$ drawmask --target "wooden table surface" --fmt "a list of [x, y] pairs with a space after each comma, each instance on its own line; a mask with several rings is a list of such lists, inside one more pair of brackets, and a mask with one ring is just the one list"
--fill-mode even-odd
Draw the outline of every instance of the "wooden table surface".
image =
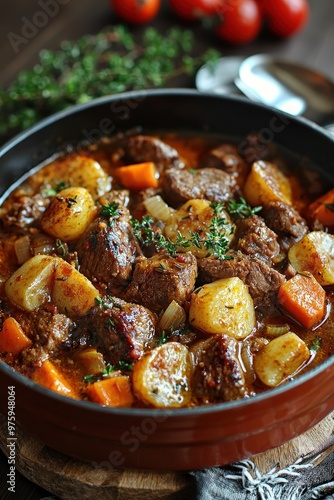
[[[26, 20], [31, 21], [36, 13], [46, 1], [10, 0], [2, 11], [0, 21], [0, 31], [1, 35], [0, 54], [1, 67], [0, 76], [0, 85], [8, 85], [21, 69], [28, 69], [37, 62], [39, 52], [42, 48], [57, 49], [61, 41], [67, 39], [75, 39], [87, 33], [96, 33], [104, 27], [119, 22], [112, 14], [107, 0], [53, 0], [53, 4], [59, 7], [58, 12], [50, 15], [45, 26], [19, 44], [15, 52], [11, 41], [14, 35], [22, 36]], [[308, 65], [322, 72], [334, 80], [334, 0], [310, 0], [311, 10], [311, 18], [306, 28], [300, 34], [290, 39], [280, 41], [265, 33], [256, 41], [246, 47], [231, 47], [224, 44], [199, 26], [195, 26], [196, 36], [196, 45], [198, 52], [211, 46], [219, 50], [222, 55], [249, 55], [257, 53], [267, 53]], [[5, 500], [15, 498], [30, 500], [39, 500], [52, 497], [49, 493], [34, 485], [18, 474], [15, 495], [8, 492], [7, 477], [8, 463], [4, 455], [0, 453], [0, 499]], [[163, 7], [157, 19], [151, 24], [163, 31], [174, 25], [188, 27], [188, 25], [180, 23], [169, 11], [165, 1]], [[194, 84], [188, 79], [179, 79], [177, 86], [188, 86]], [[136, 28], [137, 32], [143, 28]]]

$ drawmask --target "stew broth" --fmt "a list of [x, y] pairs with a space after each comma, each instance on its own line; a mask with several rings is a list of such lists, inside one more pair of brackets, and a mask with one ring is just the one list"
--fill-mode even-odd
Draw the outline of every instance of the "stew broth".
[[210, 404], [249, 397], [286, 382], [334, 354], [333, 296], [334, 215], [331, 197], [316, 174], [287, 161], [273, 145], [266, 147], [254, 133], [246, 139], [248, 147], [240, 153], [236, 145], [225, 143], [218, 137], [167, 134], [146, 135], [131, 133], [105, 140], [87, 149], [59, 157], [30, 176], [8, 196], [1, 209], [0, 304], [0, 357], [11, 367], [40, 384], [63, 395], [109, 406], [180, 407]]

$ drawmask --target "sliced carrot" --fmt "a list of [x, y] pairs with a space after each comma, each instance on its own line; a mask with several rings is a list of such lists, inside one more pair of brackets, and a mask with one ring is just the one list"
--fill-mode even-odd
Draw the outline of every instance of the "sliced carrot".
[[314, 201], [309, 207], [308, 212], [311, 220], [317, 220], [325, 226], [334, 226], [334, 188], [325, 194]]
[[154, 188], [158, 187], [158, 181], [156, 168], [154, 162], [144, 162], [146, 163], [141, 163], [117, 168], [115, 172], [118, 179], [122, 186], [131, 190], [137, 191], [148, 188]]
[[4, 320], [2, 331], [0, 333], [0, 352], [4, 352], [11, 353], [14, 355], [16, 355], [24, 349], [32, 345], [32, 341], [25, 334], [22, 329], [20, 325], [12, 316]]
[[303, 326], [306, 328], [311, 329], [322, 321], [326, 313], [326, 294], [324, 290], [312, 274], [306, 272], [302, 274], [297, 274], [285, 283], [281, 285], [278, 295], [278, 299], [283, 308]]
[[77, 395], [75, 391], [71, 385], [66, 379], [57, 367], [50, 361], [46, 360], [34, 372], [32, 378], [35, 382], [47, 388], [65, 396], [68, 396], [77, 399]]
[[130, 381], [127, 376], [114, 376], [88, 385], [86, 389], [87, 394], [92, 401], [105, 406], [118, 407], [124, 407], [131, 406], [133, 402], [133, 396]]

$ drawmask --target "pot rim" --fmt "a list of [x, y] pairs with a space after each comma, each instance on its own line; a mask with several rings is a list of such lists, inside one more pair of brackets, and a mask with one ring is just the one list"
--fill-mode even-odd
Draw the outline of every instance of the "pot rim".
[[42, 129], [66, 117], [109, 102], [134, 98], [138, 97], [142, 98], [154, 96], [159, 97], [168, 96], [199, 96], [208, 97], [215, 100], [221, 100], [241, 102], [246, 106], [256, 109], [260, 108], [270, 111], [274, 111], [277, 116], [281, 116], [298, 123], [313, 129], [329, 139], [333, 142], [333, 137], [329, 131], [312, 121], [302, 116], [294, 116], [270, 106], [264, 104], [251, 101], [245, 97], [236, 95], [227, 96], [214, 94], [210, 92], [201, 92], [195, 89], [175, 88], [170, 89], [166, 88], [155, 89], [131, 91], [95, 98], [85, 103], [77, 104], [52, 114], [48, 117], [41, 120], [26, 130], [19, 133], [5, 143], [0, 148], [0, 159], [11, 149], [21, 142]]
[[[158, 412], [168, 412], [168, 417], [177, 417], [200, 416], [213, 413], [251, 406], [292, 391], [299, 386], [303, 386], [309, 380], [319, 375], [334, 366], [334, 356], [332, 356], [307, 372], [277, 387], [269, 389], [262, 393], [246, 398], [204, 406], [200, 406], [189, 408], [170, 408], [166, 409], [148, 408], [116, 408], [100, 406], [93, 402], [76, 400], [56, 393], [39, 385], [23, 375], [17, 372], [3, 361], [0, 360], [0, 373], [3, 372], [19, 384], [39, 393], [44, 397], [50, 398], [63, 404], [97, 412], [129, 417], [149, 417]], [[296, 117], [261, 103], [255, 103], [242, 96], [222, 96], [207, 92], [200, 92], [195, 89], [174, 88], [170, 89], [163, 88], [161, 89], [154, 89], [125, 92], [97, 98], [85, 103], [71, 106], [61, 111], [57, 112], [42, 120], [26, 130], [18, 134], [0, 147], [0, 159], [8, 152], [25, 140], [47, 127], [58, 121], [91, 108], [111, 102], [135, 98], [185, 96], [194, 97], [198, 96], [210, 98], [216, 100], [234, 101], [254, 109], [261, 109], [273, 112], [278, 116], [286, 117], [290, 121], [314, 131], [332, 142], [334, 147], [333, 137], [328, 131], [310, 120], [303, 117]], [[6, 196], [7, 189], [0, 198], [0, 204]]]

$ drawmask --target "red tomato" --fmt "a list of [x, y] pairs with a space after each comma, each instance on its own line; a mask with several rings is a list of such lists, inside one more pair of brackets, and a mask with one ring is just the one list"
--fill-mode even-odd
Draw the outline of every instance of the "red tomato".
[[148, 22], [152, 20], [157, 14], [160, 8], [161, 4], [161, 0], [110, 0], [110, 4], [117, 15], [125, 21], [134, 24], [143, 24]]
[[269, 22], [269, 29], [277, 35], [283, 37], [292, 35], [298, 32], [307, 22], [309, 15], [309, 6], [307, 0], [258, 0]]
[[174, 13], [183, 19], [189, 21], [194, 21], [200, 19], [204, 17], [213, 15], [218, 11], [221, 0], [169, 0], [169, 4]]
[[232, 44], [240, 45], [248, 43], [254, 40], [258, 35], [262, 26], [262, 17], [260, 9], [255, 0], [224, 0], [221, 4], [219, 11], [220, 16], [222, 17], [223, 21], [216, 29], [217, 35], [224, 40]]

